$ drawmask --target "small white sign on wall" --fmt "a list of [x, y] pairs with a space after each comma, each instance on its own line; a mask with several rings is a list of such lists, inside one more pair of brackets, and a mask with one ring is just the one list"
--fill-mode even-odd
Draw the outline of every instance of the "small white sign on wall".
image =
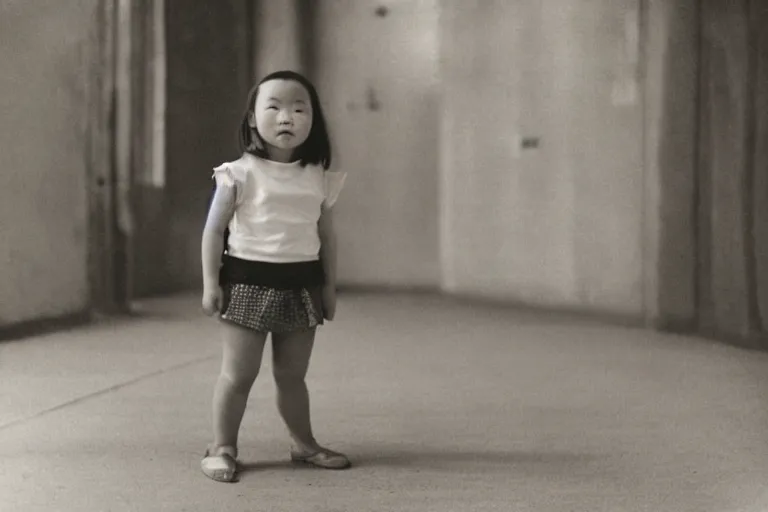
[[612, 104], [615, 106], [631, 106], [637, 104], [638, 90], [638, 86], [637, 81], [633, 78], [628, 77], [614, 81], [612, 92]]
[[613, 84], [611, 96], [613, 106], [631, 106], [636, 104], [638, 100], [638, 74], [640, 62], [640, 27], [639, 6], [635, 6], [626, 12], [624, 18], [624, 46], [620, 50], [617, 76]]

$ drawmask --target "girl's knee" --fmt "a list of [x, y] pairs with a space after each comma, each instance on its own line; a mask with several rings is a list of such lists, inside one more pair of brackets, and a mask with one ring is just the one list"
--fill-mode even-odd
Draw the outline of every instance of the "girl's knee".
[[257, 376], [257, 372], [250, 373], [231, 371], [221, 372], [219, 379], [220, 383], [224, 385], [233, 392], [240, 394], [247, 394], [250, 390]]
[[277, 386], [282, 389], [286, 389], [304, 385], [306, 372], [302, 368], [284, 367], [280, 367], [276, 365], [273, 369], [273, 376]]

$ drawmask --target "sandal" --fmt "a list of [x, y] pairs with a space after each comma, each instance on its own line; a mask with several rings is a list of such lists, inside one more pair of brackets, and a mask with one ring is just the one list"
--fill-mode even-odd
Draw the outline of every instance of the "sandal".
[[236, 459], [236, 451], [233, 447], [223, 446], [216, 451], [216, 455], [211, 455], [211, 450], [207, 449], [201, 463], [201, 468], [203, 473], [214, 481], [230, 483], [236, 481], [236, 477], [238, 465]]
[[333, 469], [338, 470], [350, 468], [351, 464], [348, 458], [344, 455], [340, 453], [334, 452], [325, 448], [322, 448], [315, 452], [306, 454], [297, 452], [292, 449], [290, 453], [291, 461], [297, 463], [303, 463], [308, 465], [325, 469]]

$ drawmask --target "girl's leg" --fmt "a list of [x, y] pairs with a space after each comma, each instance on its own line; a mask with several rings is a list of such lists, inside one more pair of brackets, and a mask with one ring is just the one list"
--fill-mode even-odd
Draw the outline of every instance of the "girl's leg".
[[343, 455], [321, 447], [314, 438], [311, 427], [309, 395], [305, 380], [315, 337], [315, 328], [311, 329], [289, 333], [273, 333], [273, 371], [277, 389], [277, 403], [279, 411], [296, 445], [296, 451], [292, 452], [292, 457], [296, 460], [304, 461], [317, 466], [334, 469], [343, 469], [350, 466], [349, 460]]
[[273, 333], [273, 373], [277, 389], [277, 403], [278, 409], [292, 437], [300, 449], [313, 450], [317, 448], [311, 429], [309, 396], [305, 381], [315, 336], [315, 328], [288, 333]]
[[221, 322], [223, 330], [223, 354], [221, 372], [215, 387], [213, 402], [213, 427], [214, 437], [211, 454], [221, 447], [230, 447], [236, 451], [240, 427], [246, 406], [249, 393], [260, 369], [263, 351], [267, 334], [258, 332], [226, 322]]

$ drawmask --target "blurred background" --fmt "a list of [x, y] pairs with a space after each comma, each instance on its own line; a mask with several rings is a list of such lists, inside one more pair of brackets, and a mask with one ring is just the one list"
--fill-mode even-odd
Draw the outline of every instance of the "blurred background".
[[136, 300], [200, 289], [200, 240], [213, 166], [237, 158], [236, 131], [249, 87], [267, 72], [285, 68], [303, 71], [316, 83], [332, 132], [335, 168], [350, 174], [337, 208], [340, 251], [339, 276], [341, 289], [425, 291], [475, 299], [620, 318], [646, 327], [708, 336], [756, 348], [768, 348], [768, 41], [766, 9], [759, 1], [685, 0], [218, 0], [214, 3], [173, 0], [80, 0], [67, 2], [6, 0], [0, 3], [1, 120], [0, 149], [6, 168], [0, 194], [0, 332], [49, 320], [125, 312]]

